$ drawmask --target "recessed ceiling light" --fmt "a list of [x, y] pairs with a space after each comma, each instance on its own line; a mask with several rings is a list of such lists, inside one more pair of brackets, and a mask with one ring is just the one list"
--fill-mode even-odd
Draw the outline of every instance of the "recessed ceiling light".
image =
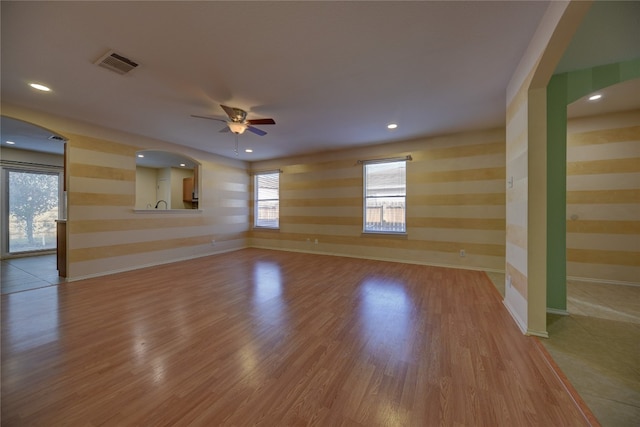
[[181, 168], [182, 167], [185, 167], [187, 165], [184, 163], [180, 163]]
[[142, 154], [138, 154], [137, 157], [142, 158], [144, 158], [144, 155]]
[[599, 99], [603, 96], [600, 94], [595, 94], [593, 95], [588, 98], [590, 101], [594, 101]]
[[29, 85], [33, 88], [38, 90], [47, 92], [51, 90], [49, 87], [40, 84], [34, 83], [30, 83]]
[[252, 149], [246, 149], [245, 152], [250, 153], [254, 152], [253, 151]]
[[16, 142], [7, 140], [6, 143], [7, 144], [11, 145], [15, 145], [15, 143]]
[[391, 129], [395, 129], [399, 126], [398, 125], [394, 123], [392, 123], [386, 126], [388, 127], [386, 128]]

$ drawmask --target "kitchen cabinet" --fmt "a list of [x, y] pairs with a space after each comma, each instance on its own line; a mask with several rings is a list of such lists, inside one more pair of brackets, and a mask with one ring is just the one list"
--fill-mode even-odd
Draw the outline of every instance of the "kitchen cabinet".
[[193, 177], [188, 177], [183, 179], [183, 201], [188, 203], [192, 203], [194, 201], [193, 198], [194, 181]]

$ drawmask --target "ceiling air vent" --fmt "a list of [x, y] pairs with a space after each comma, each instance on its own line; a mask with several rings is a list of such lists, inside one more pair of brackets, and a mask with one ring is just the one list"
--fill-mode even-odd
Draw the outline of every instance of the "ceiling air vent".
[[60, 136], [56, 135], [52, 135], [48, 137], [49, 140], [60, 141], [64, 142], [66, 139]]
[[110, 51], [95, 62], [96, 66], [97, 65], [115, 72], [119, 74], [126, 74], [138, 66], [138, 64], [131, 60], [113, 51]]

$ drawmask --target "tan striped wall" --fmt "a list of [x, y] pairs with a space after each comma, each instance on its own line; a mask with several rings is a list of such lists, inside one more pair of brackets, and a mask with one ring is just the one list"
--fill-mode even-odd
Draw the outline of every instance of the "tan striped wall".
[[[256, 230], [251, 232], [251, 244], [260, 247], [333, 254], [418, 263], [503, 271], [504, 267], [505, 239], [505, 143], [503, 130], [492, 130], [369, 147], [295, 158], [253, 163], [251, 168], [257, 171], [280, 168], [283, 172], [280, 177], [280, 231]], [[414, 160], [407, 162], [407, 236], [377, 235], [363, 235], [363, 168], [357, 160], [403, 156], [410, 154]], [[460, 250], [466, 251], [466, 257], [459, 257]]]
[[[232, 164], [206, 153], [184, 153], [201, 163], [201, 184], [199, 209], [173, 212], [149, 212], [135, 210], [136, 151], [156, 147], [138, 146], [75, 134], [67, 134], [68, 206], [68, 271], [71, 278], [91, 276], [206, 255], [217, 252], [246, 247], [249, 216], [249, 178], [245, 164]], [[186, 148], [164, 144], [163, 149], [184, 152]]]
[[527, 306], [528, 294], [528, 246], [529, 174], [528, 125], [529, 121], [528, 112], [528, 88], [533, 74], [529, 74], [523, 83], [520, 89], [507, 106], [506, 125], [506, 212], [505, 271], [507, 280], [505, 286], [505, 302], [516, 320], [523, 329], [527, 329], [528, 310]]
[[527, 262], [528, 240], [528, 188], [529, 184], [528, 167], [529, 160], [528, 153], [528, 105], [527, 90], [531, 76], [529, 76], [518, 93], [507, 107], [506, 128], [507, 141], [506, 148], [506, 196], [507, 200], [506, 213], [506, 256], [505, 271], [510, 281], [511, 286], [507, 283], [506, 293], [517, 291], [520, 300], [527, 301]]
[[573, 120], [568, 122], [567, 161], [567, 272], [568, 277], [607, 282], [632, 283], [640, 285], [640, 110]]

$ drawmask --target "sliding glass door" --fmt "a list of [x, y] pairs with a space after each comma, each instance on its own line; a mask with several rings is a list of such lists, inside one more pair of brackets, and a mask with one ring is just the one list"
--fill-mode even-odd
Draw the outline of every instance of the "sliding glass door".
[[13, 254], [56, 249], [56, 220], [59, 216], [60, 172], [28, 170], [7, 170], [6, 172], [8, 215], [4, 215], [7, 221], [6, 228], [8, 232], [8, 253]]

